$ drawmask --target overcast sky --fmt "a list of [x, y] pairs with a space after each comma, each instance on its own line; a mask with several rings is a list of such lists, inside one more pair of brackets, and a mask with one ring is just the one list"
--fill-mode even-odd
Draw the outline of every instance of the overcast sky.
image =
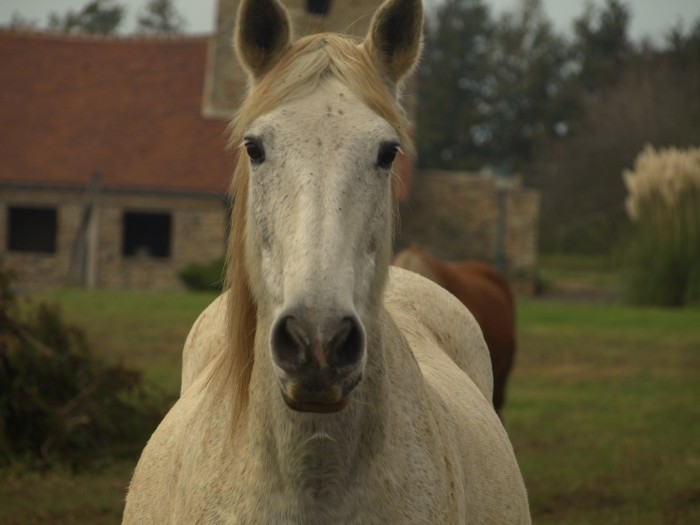
[[[636, 40], [648, 35], [657, 40], [671, 27], [683, 20], [686, 28], [700, 17], [700, 0], [623, 0], [632, 9], [631, 36]], [[53, 11], [64, 12], [70, 9], [79, 10], [90, 0], [0, 0], [0, 24], [7, 23], [15, 11], [26, 18], [38, 20], [41, 24], [45, 24], [48, 14]], [[187, 21], [186, 32], [191, 33], [207, 33], [213, 31], [216, 0], [174, 0], [176, 7]], [[543, 0], [547, 13], [559, 31], [567, 33], [571, 32], [571, 20], [583, 12], [587, 0]], [[141, 10], [148, 0], [118, 0], [119, 4], [127, 6], [127, 30], [133, 28], [136, 15]], [[486, 0], [496, 14], [518, 5], [522, 0]], [[591, 0], [592, 4], [603, 5], [605, 0]], [[441, 0], [425, 0], [425, 4], [435, 4]]]

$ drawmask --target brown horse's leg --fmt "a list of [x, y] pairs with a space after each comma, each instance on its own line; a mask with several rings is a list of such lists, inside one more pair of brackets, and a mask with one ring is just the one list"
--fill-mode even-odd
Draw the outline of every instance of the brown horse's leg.
[[515, 341], [511, 342], [498, 348], [491, 349], [491, 354], [494, 380], [493, 403], [495, 410], [503, 420], [501, 410], [505, 402], [507, 381], [512, 368], [515, 349]]

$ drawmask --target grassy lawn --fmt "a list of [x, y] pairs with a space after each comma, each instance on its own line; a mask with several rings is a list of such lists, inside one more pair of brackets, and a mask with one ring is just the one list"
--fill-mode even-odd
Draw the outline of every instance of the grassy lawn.
[[62, 289], [43, 294], [38, 298], [60, 305], [66, 318], [81, 326], [86, 332], [95, 352], [109, 359], [144, 371], [146, 380], [160, 386], [169, 394], [179, 396], [182, 348], [187, 334], [195, 319], [217, 295], [206, 293], [102, 291], [92, 293], [77, 289]]
[[[700, 310], [659, 310], [524, 300], [519, 306], [519, 354], [504, 415], [529, 490], [534, 522], [540, 524], [700, 524]], [[180, 354], [187, 331], [199, 312], [213, 299], [213, 295], [60, 290], [41, 297], [61, 303], [66, 317], [84, 326], [96, 352], [108, 358], [145, 369], [147, 378], [175, 396], [179, 390]], [[134, 462], [116, 462], [99, 471], [74, 475], [61, 471], [43, 475], [12, 469], [0, 472], [0, 524], [119, 524], [125, 491]]]
[[536, 523], [597, 524], [671, 524], [700, 523], [700, 310], [665, 310], [526, 302], [520, 305], [520, 350], [504, 417], [526, 480]]
[[612, 255], [597, 255], [567, 254], [561, 253], [559, 254], [539, 254], [538, 259], [538, 267], [539, 277], [547, 293], [556, 295], [563, 294], [590, 294], [597, 291], [599, 295], [612, 295], [618, 287], [619, 279]]
[[0, 471], [0, 498], [3, 502], [0, 506], [0, 523], [4, 525], [79, 525], [114, 525], [120, 523], [126, 489], [136, 462], [119, 462], [94, 472], [75, 474], [59, 471], [44, 474], [14, 470]]

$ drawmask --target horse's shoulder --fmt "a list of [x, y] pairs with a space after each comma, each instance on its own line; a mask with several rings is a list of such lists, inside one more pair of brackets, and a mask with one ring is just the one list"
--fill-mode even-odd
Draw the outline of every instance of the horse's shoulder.
[[182, 359], [181, 395], [185, 392], [218, 353], [225, 347], [226, 339], [227, 291], [214, 300], [198, 317], [191, 328], [184, 345]]
[[194, 391], [190, 391], [188, 395], [182, 396], [169, 411], [153, 433], [145, 447], [137, 464], [129, 486], [123, 520], [123, 524], [138, 523], [150, 523], [165, 515], [169, 515], [173, 502], [172, 500], [182, 464], [183, 430], [195, 428], [189, 422], [192, 414], [196, 413], [193, 407], [193, 399]]
[[[192, 503], [200, 500], [201, 494], [194, 498], [194, 492], [199, 491], [211, 481], [226, 478], [224, 474], [232, 471], [230, 462], [225, 464], [225, 460], [237, 460], [238, 455], [222, 457], [225, 448], [220, 445], [226, 440], [226, 420], [222, 415], [231, 408], [226, 399], [213, 404], [208, 388], [210, 377], [219, 363], [215, 358], [206, 365], [202, 371], [171, 408], [153, 433], [143, 451], [135, 469], [128, 491], [125, 512], [125, 523], [153, 523], [161, 521], [162, 516], [174, 515], [178, 517], [175, 522], [194, 523], [180, 518], [191, 511]], [[183, 496], [184, 492], [193, 497], [190, 501]]]
[[[412, 272], [396, 268], [391, 268], [385, 295], [385, 304], [391, 316], [412, 345], [414, 352], [420, 363], [421, 358], [420, 353], [423, 346], [438, 347], [460, 368], [468, 375], [487, 399], [491, 400], [493, 385], [493, 380], [489, 353], [481, 330], [474, 317], [460, 301], [440, 286]], [[426, 345], [415, 344], [422, 341], [428, 341], [434, 344]]]

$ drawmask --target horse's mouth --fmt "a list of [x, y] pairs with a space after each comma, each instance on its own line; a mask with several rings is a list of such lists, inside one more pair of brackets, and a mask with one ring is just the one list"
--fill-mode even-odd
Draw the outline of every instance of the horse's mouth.
[[329, 385], [325, 388], [305, 388], [300, 385], [285, 381], [280, 383], [281, 391], [284, 402], [291, 409], [300, 412], [306, 412], [327, 414], [340, 412], [348, 406], [352, 393], [362, 380], [362, 374], [358, 374], [343, 385]]
[[329, 403], [316, 401], [299, 401], [289, 398], [283, 391], [282, 395], [286, 405], [291, 409], [300, 412], [306, 412], [327, 414], [340, 412], [349, 404], [350, 398], [349, 396], [337, 402], [333, 402]]

